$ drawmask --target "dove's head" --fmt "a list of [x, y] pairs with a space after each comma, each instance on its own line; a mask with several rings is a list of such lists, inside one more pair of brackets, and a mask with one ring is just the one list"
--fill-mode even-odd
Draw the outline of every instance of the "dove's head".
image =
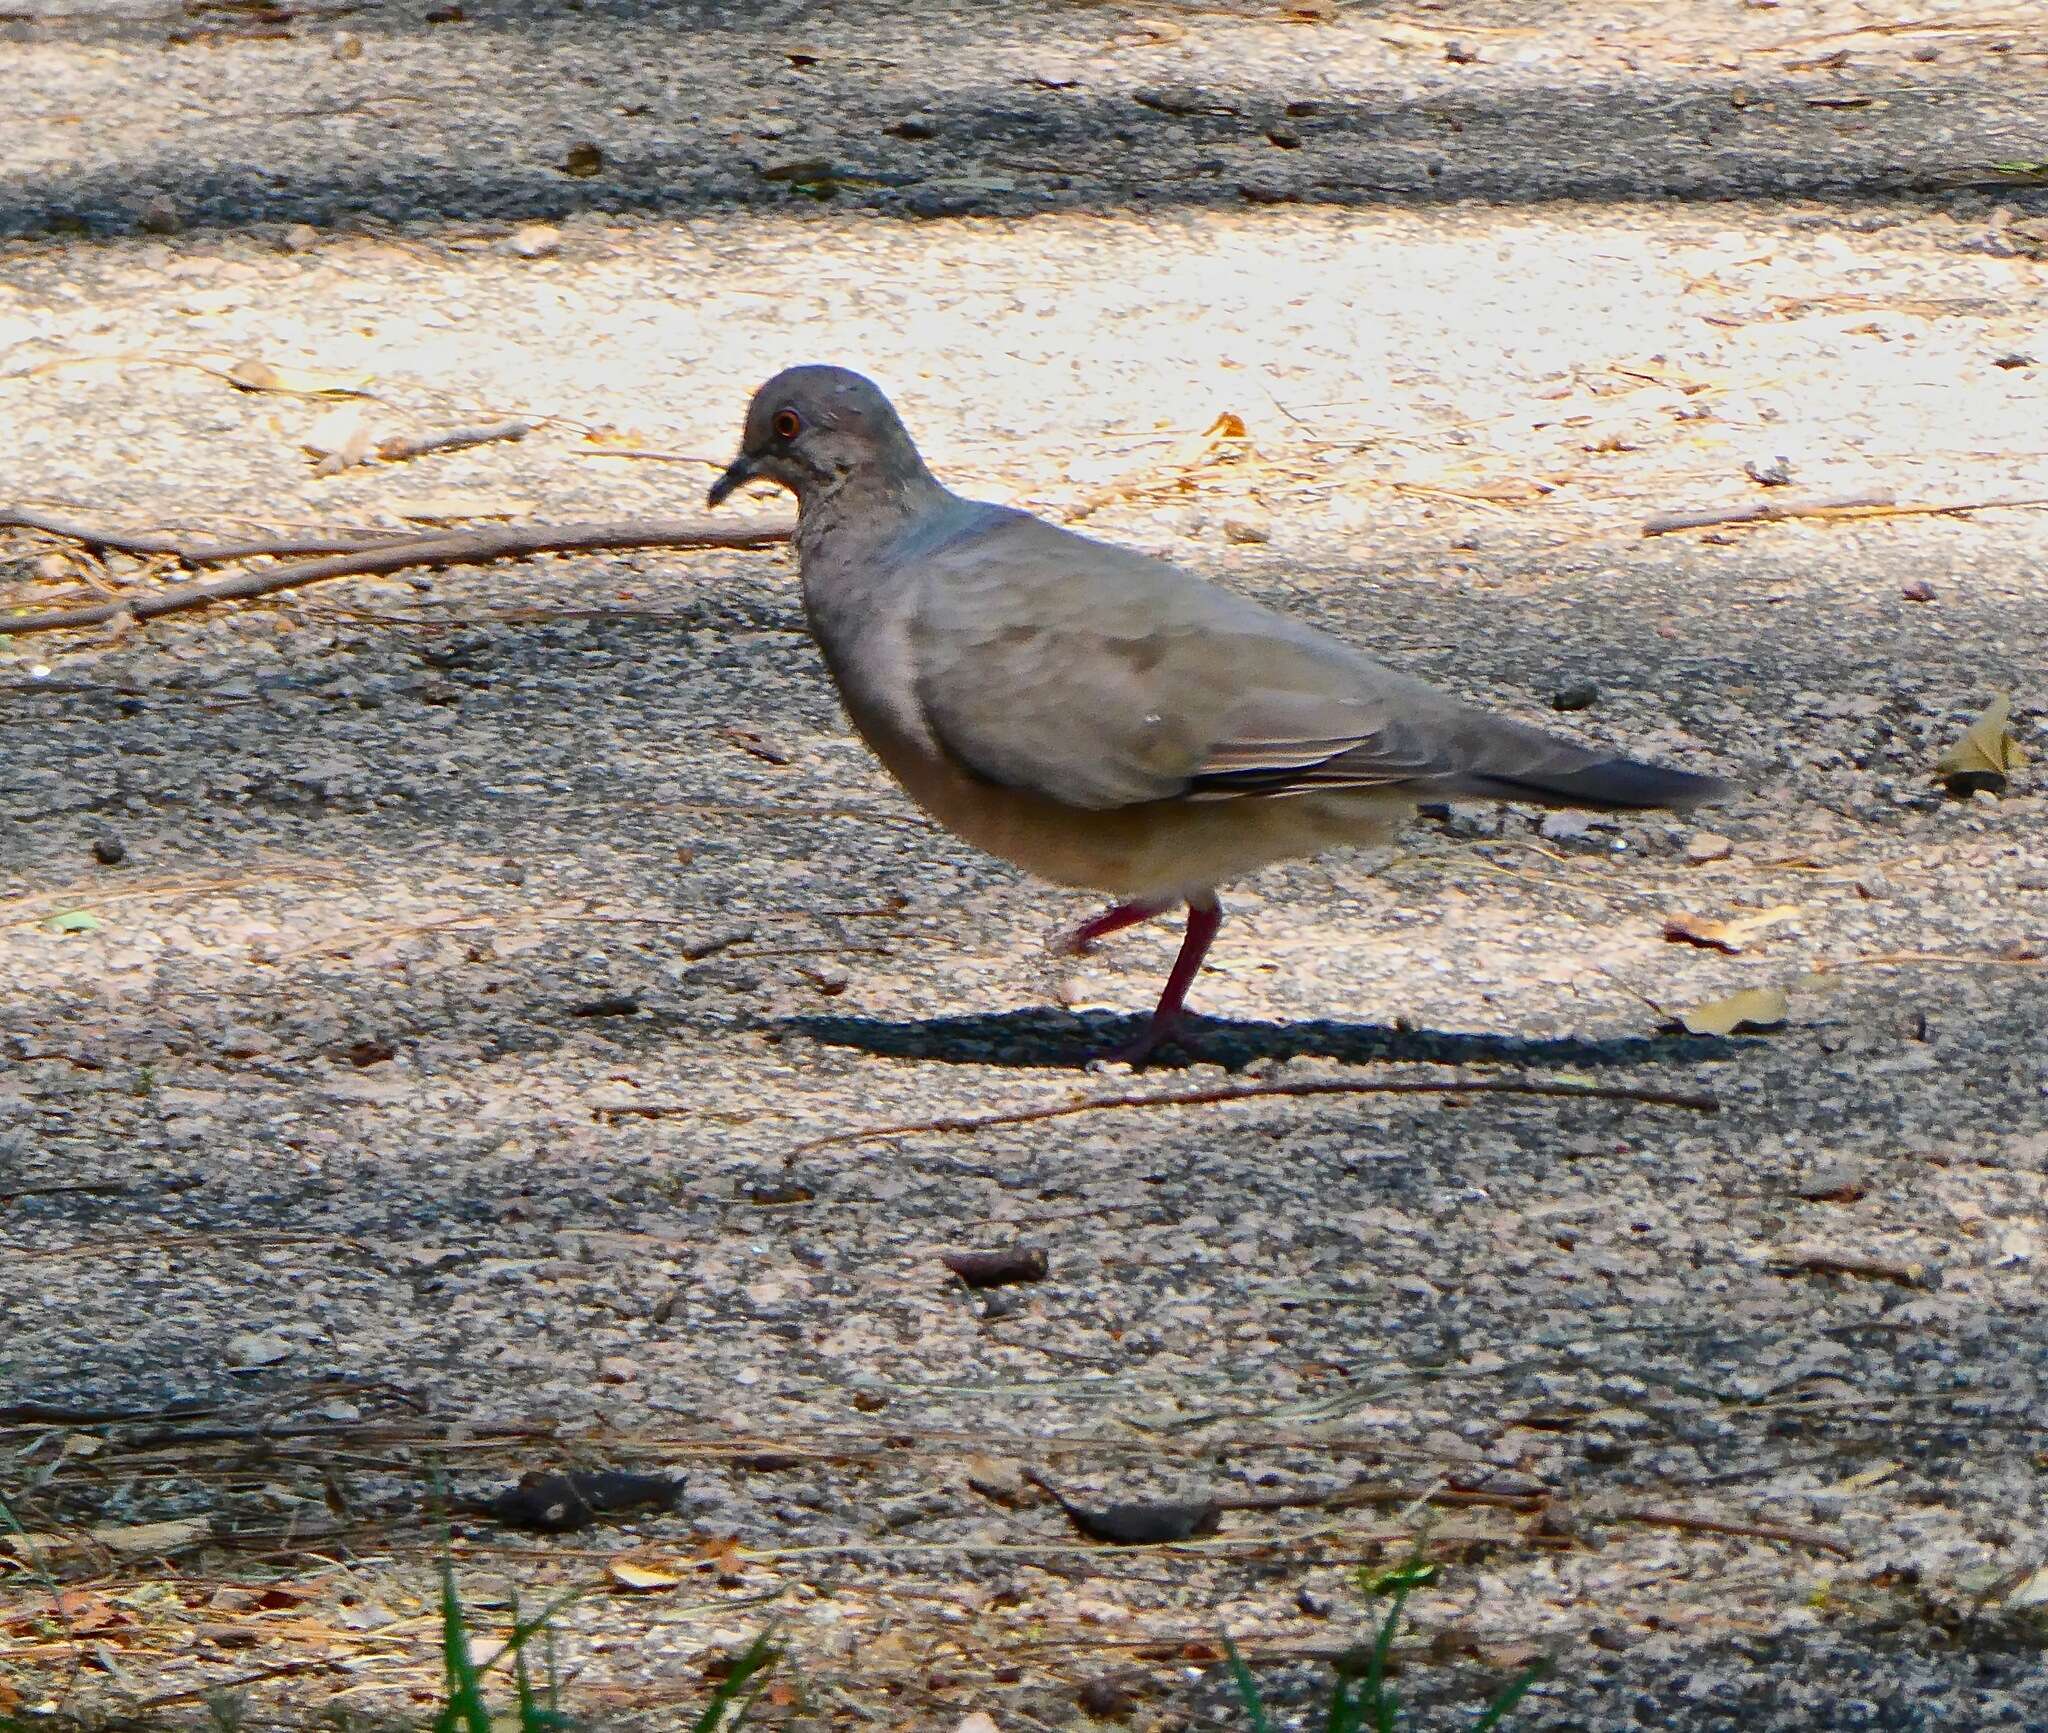
[[715, 507], [747, 481], [766, 478], [790, 490], [803, 508], [851, 483], [860, 491], [887, 495], [934, 485], [893, 406], [870, 380], [845, 368], [807, 364], [782, 371], [756, 391], [748, 412], [739, 455], [709, 490], [708, 503]]

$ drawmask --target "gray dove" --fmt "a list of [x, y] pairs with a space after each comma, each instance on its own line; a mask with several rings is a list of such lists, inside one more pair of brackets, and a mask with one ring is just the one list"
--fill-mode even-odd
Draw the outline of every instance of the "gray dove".
[[1145, 1034], [1121, 1056], [1136, 1064], [1172, 1032], [1222, 918], [1217, 886], [1279, 860], [1388, 841], [1421, 802], [1485, 799], [1602, 810], [1685, 808], [1728, 792], [1716, 779], [1607, 754], [1467, 705], [1304, 624], [1159, 560], [1063, 529], [1019, 510], [958, 497], [932, 476], [890, 402], [868, 378], [839, 367], [789, 368], [762, 385], [749, 407], [740, 454], [708, 492], [714, 508], [748, 480], [770, 479], [798, 498], [796, 538], [807, 618], [853, 726], [915, 802], [959, 837], [1042, 878], [1110, 894], [1115, 904], [1062, 937], [1061, 949], [1080, 956], [1106, 935], [1187, 905], [1184, 941]]

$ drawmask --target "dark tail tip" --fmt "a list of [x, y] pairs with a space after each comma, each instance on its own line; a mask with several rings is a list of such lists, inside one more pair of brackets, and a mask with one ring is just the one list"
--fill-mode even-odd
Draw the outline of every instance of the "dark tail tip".
[[1483, 792], [1494, 798], [1600, 810], [1686, 810], [1727, 799], [1737, 792], [1736, 786], [1720, 779], [1622, 758], [1597, 761], [1576, 769], [1534, 773], [1526, 778], [1488, 777]]

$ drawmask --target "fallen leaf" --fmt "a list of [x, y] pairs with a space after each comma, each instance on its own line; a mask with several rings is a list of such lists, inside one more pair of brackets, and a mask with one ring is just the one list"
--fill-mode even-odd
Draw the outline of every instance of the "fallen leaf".
[[226, 370], [224, 377], [243, 391], [314, 397], [357, 397], [366, 395], [371, 375], [356, 373], [340, 373], [290, 365], [280, 365], [254, 358], [236, 362]]
[[1167, 468], [1186, 469], [1212, 461], [1231, 447], [1245, 447], [1248, 443], [1248, 432], [1244, 420], [1235, 412], [1225, 411], [1218, 414], [1201, 432], [1183, 437], [1173, 449], [1167, 460]]
[[1776, 988], [1754, 988], [1741, 991], [1682, 1014], [1678, 1020], [1685, 1031], [1694, 1035], [1725, 1036], [1744, 1031], [1754, 1032], [1774, 1029], [1784, 1024], [1790, 1012], [1786, 994]]
[[720, 1577], [737, 1579], [745, 1574], [747, 1563], [742, 1555], [737, 1535], [729, 1535], [722, 1537], [708, 1537], [699, 1544], [692, 1555], [698, 1562], [698, 1570], [714, 1570]]
[[2005, 1604], [2009, 1607], [2024, 1608], [2048, 1604], [2048, 1564], [2032, 1571], [2007, 1595]]
[[1034, 1245], [1022, 1245], [988, 1251], [963, 1251], [942, 1253], [940, 1260], [966, 1287], [982, 1289], [1015, 1283], [1037, 1282], [1044, 1279], [1050, 1266], [1044, 1248]]
[[665, 1590], [678, 1586], [686, 1579], [673, 1571], [623, 1558], [616, 1558], [606, 1562], [605, 1575], [616, 1587], [635, 1592], [647, 1592]]
[[1679, 912], [1666, 916], [1662, 929], [1663, 937], [1669, 942], [1682, 942], [1738, 955], [1750, 939], [1772, 927], [1797, 916], [1800, 911], [1798, 905], [1779, 905], [1769, 909], [1726, 920]]
[[1935, 774], [1943, 781], [1952, 795], [1967, 795], [1983, 790], [2002, 795], [2008, 784], [2009, 774], [2025, 763], [2025, 755], [2010, 731], [2010, 696], [2001, 692], [1937, 762]]
[[1835, 1483], [1825, 1490], [1840, 1494], [1855, 1494], [1876, 1486], [1896, 1475], [1903, 1465], [1899, 1461], [1886, 1460], [1874, 1464]]
[[101, 929], [104, 923], [96, 916], [85, 910], [72, 910], [59, 913], [48, 918], [43, 924], [45, 930], [57, 934], [72, 934], [93, 932]]

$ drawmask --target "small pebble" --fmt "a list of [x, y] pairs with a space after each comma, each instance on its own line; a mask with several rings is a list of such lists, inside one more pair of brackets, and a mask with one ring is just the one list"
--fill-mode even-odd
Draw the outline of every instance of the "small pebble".
[[1687, 839], [1684, 848], [1685, 857], [1691, 864], [1704, 864], [1725, 859], [1732, 853], [1733, 845], [1729, 838], [1713, 832], [1696, 832]]
[[936, 138], [939, 128], [933, 120], [923, 115], [907, 115], [889, 123], [884, 129], [889, 134], [910, 141], [922, 141]]
[[1590, 682], [1581, 681], [1570, 684], [1553, 693], [1550, 702], [1554, 709], [1563, 712], [1583, 710], [1591, 707], [1599, 700], [1596, 686]]
[[277, 1364], [290, 1357], [291, 1347], [282, 1337], [270, 1334], [246, 1333], [234, 1336], [227, 1343], [224, 1354], [224, 1363], [230, 1371], [250, 1371]]
[[1751, 460], [1744, 464], [1744, 472], [1753, 482], [1764, 487], [1778, 487], [1788, 485], [1792, 478], [1791, 467], [1788, 459], [1781, 455], [1768, 460]]
[[561, 231], [549, 224], [535, 223], [521, 226], [508, 237], [506, 246], [515, 256], [529, 260], [549, 257], [558, 252], [562, 243]]
[[1225, 518], [1222, 525], [1226, 539], [1237, 544], [1263, 544], [1271, 541], [1271, 531], [1262, 523], [1244, 518]]
[[1934, 587], [1925, 580], [1914, 579], [1901, 586], [1901, 597], [1910, 601], [1923, 603], [1934, 601], [1936, 594]]
[[127, 858], [126, 845], [118, 835], [108, 833], [97, 837], [91, 845], [92, 856], [100, 865], [111, 866], [122, 864]]

